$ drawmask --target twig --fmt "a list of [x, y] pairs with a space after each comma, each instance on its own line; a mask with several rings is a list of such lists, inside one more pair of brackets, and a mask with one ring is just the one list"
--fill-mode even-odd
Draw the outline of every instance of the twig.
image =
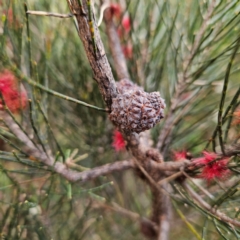
[[33, 155], [34, 157], [34, 154], [36, 158], [42, 158], [43, 162], [45, 162], [46, 155], [45, 153], [41, 154], [38, 148], [33, 143], [29, 138], [20, 128], [15, 122], [8, 114], [4, 113], [2, 116], [3, 120], [4, 121], [6, 125], [17, 138], [24, 144], [26, 149], [25, 149], [29, 156]]
[[106, 164], [102, 166], [94, 168], [90, 170], [85, 171], [80, 173], [79, 172], [75, 172], [75, 176], [72, 176], [71, 179], [73, 181], [81, 181], [83, 182], [91, 180], [100, 176], [105, 176], [103, 175], [114, 173], [112, 172], [117, 172], [126, 170], [132, 168], [134, 168], [134, 164], [132, 161], [124, 160], [125, 161], [116, 162], [108, 164]]
[[188, 179], [190, 181], [196, 186], [207, 196], [211, 199], [215, 199], [215, 197], [209, 192], [200, 185], [195, 182], [193, 182], [191, 178], [185, 171], [181, 171]]
[[127, 160], [104, 165], [99, 167], [94, 168], [90, 170], [82, 172], [78, 172], [70, 169], [64, 164], [60, 162], [54, 162], [54, 158], [49, 153], [47, 157], [45, 152], [35, 147], [35, 146], [25, 133], [24, 133], [8, 114], [4, 114], [3, 117], [4, 121], [8, 127], [13, 133], [24, 145], [25, 152], [30, 156], [52, 168], [52, 170], [58, 173], [68, 180], [73, 182], [80, 181], [85, 182], [83, 181], [88, 181], [103, 175], [111, 173], [117, 171], [121, 171], [132, 168], [135, 166], [133, 162]]
[[[42, 85], [38, 83], [24, 75], [23, 74], [15, 65], [4, 59], [3, 60], [14, 73], [22, 80], [23, 80], [32, 86], [42, 90], [47, 93], [52, 95], [63, 99], [67, 101], [73, 102], [93, 109], [105, 112], [109, 112], [109, 110], [101, 108], [76, 99], [65, 95], [57, 92]], [[1, 56], [1, 52], [0, 54]]]
[[134, 157], [133, 159], [134, 163], [136, 164], [139, 169], [147, 179], [152, 186], [156, 188], [156, 190], [160, 191], [160, 189], [159, 185], [155, 181], [148, 173]]
[[[127, 160], [108, 164], [98, 167], [92, 169], [87, 171], [81, 172], [74, 171], [70, 169], [64, 164], [60, 162], [54, 162], [53, 156], [47, 156], [46, 153], [37, 148], [24, 132], [20, 128], [9, 115], [5, 113], [2, 117], [7, 126], [12, 132], [24, 145], [25, 152], [27, 152], [29, 156], [33, 156], [37, 160], [45, 164], [50, 167], [56, 172], [60, 174], [67, 179], [74, 182], [79, 181], [86, 181], [91, 180], [100, 176], [111, 173], [117, 171], [121, 171], [132, 168], [140, 167], [155, 187], [158, 186], [155, 179], [163, 177], [163, 172], [169, 171], [172, 172], [179, 172], [179, 169], [185, 169], [185, 171], [190, 170], [194, 170], [194, 165], [191, 161], [171, 162], [167, 162], [159, 163], [145, 157], [141, 155], [141, 151], [138, 159], [143, 160], [143, 168], [136, 160], [137, 165], [131, 160]], [[177, 173], [174, 177], [180, 176]], [[235, 150], [239, 148], [237, 145]], [[171, 176], [171, 180], [174, 178]]]
[[[76, 17], [79, 26], [78, 33], [82, 41], [88, 59], [93, 71], [94, 77], [98, 84], [99, 88], [104, 100], [110, 110], [111, 108], [112, 98], [117, 96], [117, 91], [115, 83], [111, 69], [107, 58], [105, 52], [103, 44], [101, 40], [100, 36], [95, 19], [94, 12], [93, 15], [93, 21], [92, 26], [94, 34], [94, 38], [97, 52], [95, 53], [93, 44], [92, 43], [91, 29], [89, 27], [87, 16], [81, 14], [81, 8], [77, 0], [73, 0], [69, 2], [68, 0], [67, 1], [71, 11]], [[87, 11], [87, 0], [83, 0], [82, 3], [86, 13]]]
[[158, 227], [155, 223], [148, 219], [140, 216], [140, 215], [127, 209], [120, 207], [118, 204], [114, 203], [114, 206], [110, 206], [106, 204], [100, 202], [96, 202], [94, 207], [97, 207], [104, 208], [104, 209], [116, 212], [133, 220], [134, 221], [138, 221], [142, 224], [140, 225], [146, 225], [151, 227], [153, 231], [157, 232], [158, 231]]
[[74, 16], [73, 14], [62, 14], [49, 12], [41, 11], [33, 11], [29, 10], [25, 13], [32, 15], [45, 16], [50, 16], [60, 18], [70, 18]]
[[[165, 182], [160, 185], [156, 181], [160, 176], [158, 175], [160, 174], [151, 176], [149, 174], [141, 165], [135, 158], [134, 161], [137, 166], [147, 179], [149, 181], [152, 192], [152, 210], [153, 208], [152, 218], [153, 222], [159, 224], [158, 234], [157, 235], [158, 240], [168, 240], [169, 236], [170, 225], [171, 211], [171, 205], [170, 198], [168, 192], [169, 185]], [[152, 178], [154, 177], [155, 179]]]
[[[158, 240], [168, 240], [169, 238], [170, 227], [170, 223], [172, 212], [172, 207], [170, 198], [169, 194], [161, 194], [161, 211], [159, 211], [160, 224], [159, 229], [158, 236]], [[163, 183], [161, 186], [167, 191], [169, 191], [170, 185], [167, 183]]]
[[[227, 88], [228, 87], [229, 77], [233, 61], [236, 55], [238, 48], [239, 50], [240, 42], [240, 36], [239, 38], [234, 49], [232, 54], [228, 65], [227, 68], [225, 76], [224, 82], [221, 99], [220, 102], [218, 114], [218, 129], [219, 141], [222, 153], [225, 155], [225, 150], [222, 135], [222, 123], [223, 119], [222, 118], [223, 108], [225, 100]], [[215, 151], [215, 147], [213, 150]]]
[[219, 220], [221, 220], [228, 223], [228, 224], [233, 225], [239, 227], [240, 227], [240, 222], [231, 218], [227, 216], [223, 213], [218, 210], [213, 209], [210, 205], [201, 198], [201, 196], [196, 193], [187, 183], [183, 183], [183, 185], [187, 191], [200, 205], [202, 207], [211, 213]]
[[110, 4], [106, 2], [105, 2], [101, 5], [100, 12], [100, 13], [97, 25], [99, 27], [101, 24], [103, 19], [104, 13], [104, 12], [108, 7], [109, 9]]
[[209, 6], [207, 10], [206, 16], [205, 16], [202, 24], [200, 30], [199, 30], [191, 50], [191, 53], [185, 64], [184, 69], [185, 67], [183, 79], [185, 80], [188, 68], [189, 67], [197, 52], [197, 51], [201, 45], [201, 41], [206, 31], [207, 25], [207, 23], [211, 17], [215, 8], [216, 0], [213, 0]]
[[113, 59], [114, 59], [114, 63], [118, 79], [122, 79], [125, 78], [130, 79], [130, 76], [127, 67], [126, 60], [123, 53], [119, 38], [117, 32], [116, 27], [112, 19], [112, 17], [111, 13], [109, 9], [107, 9], [104, 14], [104, 19], [106, 26], [106, 31], [108, 38], [109, 44]]

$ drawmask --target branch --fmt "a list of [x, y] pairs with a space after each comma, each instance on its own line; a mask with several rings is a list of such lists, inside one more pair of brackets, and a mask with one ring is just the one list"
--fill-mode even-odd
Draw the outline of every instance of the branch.
[[148, 231], [150, 236], [150, 234], [154, 235], [156, 234], [158, 230], [158, 227], [155, 223], [148, 219], [140, 216], [140, 215], [136, 213], [121, 207], [115, 203], [114, 206], [110, 206], [106, 204], [98, 202], [96, 203], [96, 207], [104, 208], [104, 209], [116, 212], [133, 220], [134, 221], [139, 221], [141, 226], [141, 229], [144, 231]]
[[[76, 18], [78, 25], [78, 33], [80, 37], [84, 47], [86, 54], [94, 74], [94, 78], [97, 82], [101, 93], [105, 102], [110, 110], [111, 108], [112, 98], [117, 96], [117, 92], [116, 85], [113, 76], [108, 60], [106, 56], [103, 44], [100, 37], [99, 31], [96, 24], [95, 20], [90, 24], [88, 22], [87, 15], [83, 13], [82, 8], [79, 4], [79, 0], [66, 0], [72, 13]], [[87, 12], [87, 5], [86, 0], [82, 0], [83, 6], [85, 10], [84, 12]], [[93, 31], [94, 39], [92, 38], [91, 31]], [[92, 26], [90, 30], [90, 25]]]
[[130, 79], [130, 76], [128, 71], [126, 62], [122, 49], [115, 25], [112, 18], [112, 15], [109, 9], [105, 10], [104, 19], [106, 26], [106, 33], [108, 37], [109, 44], [111, 52], [114, 62], [115, 69], [117, 73], [118, 79], [122, 79], [125, 78]]
[[[132, 160], [126, 160], [118, 162], [111, 163], [82, 172], [78, 172], [70, 169], [64, 164], [60, 162], [54, 162], [54, 158], [51, 153], [46, 154], [40, 147], [38, 148], [34, 145], [32, 141], [23, 131], [10, 116], [6, 112], [2, 116], [3, 120], [12, 133], [24, 144], [24, 151], [30, 156], [52, 168], [52, 170], [61, 175], [68, 180], [73, 182], [80, 181], [85, 182], [94, 179], [98, 177], [116, 172], [122, 171], [133, 168], [137, 168], [137, 167]], [[160, 175], [164, 171], [178, 171], [181, 167], [190, 165], [186, 162], [179, 162], [173, 163], [175, 162], [158, 163], [149, 159], [150, 160], [146, 162], [145, 167], [148, 171], [156, 171]]]
[[23, 131], [19, 126], [8, 113], [3, 113], [2, 116], [2, 118], [4, 122], [9, 129], [24, 145], [24, 149], [28, 156], [30, 156], [40, 160], [43, 163], [48, 165], [52, 165], [54, 163], [54, 159], [51, 155], [51, 153], [46, 154], [41, 147], [42, 146], [36, 146], [33, 142]]
[[45, 16], [49, 16], [61, 18], [69, 18], [73, 17], [73, 14], [62, 14], [49, 12], [41, 11], [31, 11], [29, 10], [25, 13], [32, 15]]
[[190, 55], [185, 63], [184, 69], [185, 68], [184, 72], [183, 79], [186, 80], [186, 76], [188, 68], [190, 65], [196, 54], [198, 50], [201, 45], [201, 41], [206, 31], [207, 26], [208, 26], [207, 24], [212, 15], [215, 8], [216, 2], [216, 0], [213, 0], [209, 6], [207, 10], [207, 12], [205, 16], [201, 26], [199, 30], [193, 45], [191, 51]]
[[225, 215], [225, 214], [218, 210], [216, 210], [210, 205], [201, 198], [201, 196], [196, 193], [187, 183], [183, 183], [183, 185], [187, 191], [200, 205], [202, 207], [208, 211], [212, 214], [219, 220], [226, 222], [231, 225], [233, 225], [239, 227], [240, 227], [240, 222], [229, 217]]
[[[170, 196], [166, 194], [161, 194], [161, 209], [159, 217], [160, 217], [160, 225], [158, 235], [158, 240], [168, 240], [169, 238], [170, 225], [170, 221], [172, 216], [172, 208]], [[169, 184], [163, 182], [162, 187], [166, 189], [165, 190], [169, 192]]]

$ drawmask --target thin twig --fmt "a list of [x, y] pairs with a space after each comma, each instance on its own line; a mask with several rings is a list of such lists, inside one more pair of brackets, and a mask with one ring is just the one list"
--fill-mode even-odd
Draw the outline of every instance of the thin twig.
[[97, 25], [99, 27], [101, 24], [103, 19], [104, 13], [104, 12], [108, 7], [109, 9], [110, 4], [106, 2], [102, 4], [100, 9], [100, 13]]
[[49, 12], [41, 11], [33, 11], [29, 10], [25, 13], [32, 15], [44, 16], [48, 16], [60, 18], [70, 18], [74, 16], [74, 15], [70, 13], [68, 14], [62, 14]]
[[65, 95], [57, 92], [42, 85], [29, 78], [22, 73], [15, 65], [8, 61], [4, 59], [3, 60], [8, 66], [20, 79], [25, 81], [32, 86], [42, 90], [47, 93], [63, 99], [67, 101], [73, 102], [93, 109], [105, 112], [109, 112], [109, 110], [107, 109], [100, 108], [98, 107], [87, 103], [76, 99]]
[[[234, 58], [235, 58], [238, 48], [239, 50], [240, 42], [240, 37], [239, 37], [228, 64], [225, 76], [224, 82], [221, 99], [220, 102], [218, 116], [218, 129], [219, 141], [222, 153], [225, 155], [225, 150], [222, 135], [222, 123], [223, 119], [222, 118], [223, 108], [225, 100], [227, 88], [228, 87], [229, 77], [230, 73]], [[215, 151], [215, 147], [213, 150]], [[213, 140], [214, 142], [214, 139]]]
[[155, 181], [148, 173], [134, 157], [133, 159], [134, 163], [136, 164], [139, 169], [148, 180], [151, 185], [156, 188], [156, 190], [160, 191], [160, 189], [159, 185]]
[[106, 31], [108, 38], [110, 48], [112, 56], [114, 60], [114, 64], [118, 78], [119, 80], [125, 78], [130, 79], [130, 77], [127, 66], [125, 57], [124, 56], [121, 45], [120, 40], [117, 33], [116, 27], [113, 21], [111, 13], [109, 9], [107, 9], [104, 14], [104, 19], [106, 26]]
[[231, 218], [227, 216], [223, 213], [218, 210], [213, 209], [206, 201], [202, 199], [200, 195], [199, 195], [186, 183], [183, 184], [183, 185], [187, 191], [200, 205], [202, 207], [214, 215], [219, 220], [221, 220], [231, 225], [233, 225], [239, 227], [240, 227], [240, 222]]
[[196, 186], [207, 196], [211, 199], [215, 199], [215, 197], [209, 192], [200, 185], [193, 181], [192, 182], [192, 178], [184, 171], [181, 171], [188, 179], [190, 181]]
[[153, 230], [157, 232], [158, 231], [158, 227], [155, 223], [148, 219], [140, 216], [140, 215], [136, 213], [122, 207], [115, 203], [112, 204], [115, 206], [111, 206], [104, 203], [99, 202], [95, 202], [95, 205], [94, 203], [93, 207], [104, 208], [106, 210], [108, 210], [116, 212], [133, 220], [134, 221], [140, 221], [142, 223], [147, 224], [147, 225], [152, 227]]
[[[108, 108], [111, 109], [112, 98], [116, 97], [117, 93], [116, 85], [114, 79], [108, 60], [106, 56], [103, 44], [100, 37], [99, 31], [96, 24], [95, 20], [94, 11], [92, 14], [93, 16], [92, 29], [94, 33], [94, 38], [96, 49], [94, 47], [92, 40], [91, 29], [89, 28], [88, 19], [86, 15], [81, 14], [81, 8], [77, 0], [73, 0], [71, 1], [67, 0], [69, 6], [71, 11], [75, 16], [77, 20], [79, 28], [78, 29], [78, 33], [81, 39], [88, 59], [93, 71], [94, 77], [98, 84], [99, 89]], [[82, 4], [85, 9], [85, 12], [88, 12], [87, 7], [87, 0], [82, 0]]]
[[184, 80], [186, 77], [187, 71], [198, 50], [201, 45], [202, 39], [206, 31], [208, 24], [207, 24], [213, 13], [215, 8], [216, 2], [216, 0], [213, 0], [209, 6], [207, 10], [207, 12], [205, 16], [201, 26], [199, 30], [191, 50], [191, 53], [187, 60], [185, 64], [184, 77], [183, 75]]

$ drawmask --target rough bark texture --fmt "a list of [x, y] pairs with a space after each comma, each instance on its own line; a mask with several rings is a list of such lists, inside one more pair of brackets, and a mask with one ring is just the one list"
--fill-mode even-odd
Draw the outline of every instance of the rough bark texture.
[[83, 2], [83, 6], [85, 10], [84, 13], [81, 9], [77, 0], [68, 1], [71, 12], [75, 15], [78, 25], [78, 32], [82, 42], [85, 49], [86, 54], [94, 74], [94, 78], [97, 82], [101, 93], [108, 108], [111, 109], [112, 98], [117, 95], [117, 91], [116, 86], [112, 72], [107, 58], [105, 52], [103, 44], [101, 40], [99, 32], [95, 21], [93, 21], [94, 34], [95, 42], [96, 46], [94, 48], [94, 43], [92, 40], [91, 32], [90, 31], [89, 24], [86, 12], [87, 12], [87, 7], [86, 1], [81, 1]]

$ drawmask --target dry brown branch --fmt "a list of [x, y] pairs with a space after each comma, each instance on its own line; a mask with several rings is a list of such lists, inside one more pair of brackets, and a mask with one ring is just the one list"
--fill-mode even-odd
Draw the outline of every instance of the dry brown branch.
[[[94, 34], [95, 42], [96, 46], [94, 48], [94, 44], [92, 41], [91, 33], [88, 22], [87, 15], [83, 13], [80, 6], [78, 0], [68, 0], [67, 2], [72, 13], [76, 18], [78, 25], [78, 33], [80, 38], [82, 42], [88, 59], [94, 74], [94, 78], [97, 82], [101, 93], [103, 98], [109, 109], [111, 109], [112, 98], [117, 95], [117, 91], [115, 82], [112, 73], [108, 60], [105, 53], [104, 47], [102, 43], [98, 29], [95, 21], [93, 21]], [[82, 1], [86, 13], [87, 11], [87, 5], [86, 1]]]
[[[77, 181], [86, 181], [91, 180], [100, 176], [110, 174], [116, 171], [121, 171], [134, 168], [138, 168], [140, 165], [148, 175], [151, 176], [152, 181], [154, 181], [158, 178], [162, 178], [162, 181], [157, 181], [159, 185], [166, 181], [170, 181], [182, 175], [183, 173], [181, 170], [187, 171], [196, 169], [196, 167], [193, 163], [187, 160], [178, 162], [157, 162], [156, 160], [157, 158], [161, 159], [158, 153], [153, 154], [151, 149], [146, 152], [137, 151], [139, 147], [138, 142], [135, 138], [130, 139], [129, 143], [132, 144], [133, 149], [136, 154], [139, 158], [138, 166], [131, 159], [113, 163], [111, 163], [101, 166], [82, 172], [73, 171], [64, 164], [60, 162], [54, 162], [54, 158], [51, 153], [46, 154], [41, 148], [37, 148], [29, 138], [19, 127], [9, 115], [6, 113], [2, 114], [2, 118], [5, 123], [10, 130], [24, 145], [24, 151], [30, 156], [52, 168], [56, 172], [60, 174], [70, 181], [76, 182]], [[235, 154], [235, 152], [239, 150], [239, 145], [236, 145], [234, 149], [227, 150], [227, 154]], [[162, 177], [168, 174], [165, 173], [169, 172], [173, 174], [166, 178]]]
[[[38, 161], [43, 163], [50, 167], [55, 171], [70, 181], [76, 182], [77, 181], [86, 181], [91, 180], [104, 175], [111, 174], [112, 172], [121, 171], [133, 168], [137, 168], [136, 164], [134, 164], [133, 160], [126, 160], [118, 162], [106, 164], [83, 172], [79, 172], [72, 170], [66, 165], [60, 162], [54, 162], [54, 158], [50, 153], [46, 154], [41, 148], [37, 148], [29, 138], [19, 127], [7, 113], [2, 115], [2, 117], [5, 123], [10, 130], [24, 145], [23, 149], [30, 157], [34, 157]], [[155, 171], [158, 175], [162, 175], [162, 172], [169, 171], [173, 172], [175, 171], [179, 171], [180, 168], [190, 165], [188, 161], [178, 162], [173, 162], [159, 163], [149, 159], [145, 162], [144, 167], [149, 171]], [[146, 156], [144, 159], [147, 160]]]
[[8, 114], [3, 114], [2, 117], [5, 123], [10, 130], [24, 145], [23, 149], [30, 158], [34, 158], [38, 161], [43, 163], [52, 168], [52, 170], [58, 173], [68, 180], [73, 182], [80, 181], [84, 182], [85, 181], [91, 180], [100, 176], [111, 173], [117, 171], [122, 171], [127, 169], [134, 168], [134, 163], [131, 161], [127, 161], [127, 160], [110, 164], [109, 164], [86, 171], [82, 172], [78, 172], [70, 169], [64, 164], [60, 162], [54, 162], [54, 158], [50, 153], [46, 154], [40, 147], [36, 148], [32, 141], [29, 138], [19, 127], [14, 121]]
[[32, 141], [19, 127], [14, 121], [10, 115], [6, 113], [3, 113], [2, 116], [3, 121], [10, 130], [24, 145], [24, 149], [26, 153], [30, 156], [34, 156], [36, 159], [40, 159], [40, 161], [47, 165], [52, 165], [54, 162], [54, 158], [52, 157], [50, 152], [47, 154], [45, 153], [41, 147], [42, 146], [38, 146], [36, 147]]
[[[144, 178], [148, 177], [148, 184], [150, 180], [150, 187], [155, 186], [152, 190], [153, 196], [153, 218], [155, 223], [159, 224], [159, 235], [158, 239], [162, 239], [164, 240], [168, 238], [169, 228], [169, 224], [168, 222], [170, 214], [167, 212], [170, 208], [168, 196], [163, 196], [163, 195], [157, 186], [157, 182], [165, 176], [161, 171], [152, 167], [152, 162], [156, 160], [156, 164], [162, 162], [162, 158], [160, 153], [155, 151], [154, 154], [148, 154], [152, 150], [140, 144], [139, 137], [137, 133], [125, 133], [125, 138], [127, 141], [127, 146], [130, 150], [136, 159], [136, 163], [144, 174]], [[79, 34], [84, 46], [96, 79], [99, 85], [101, 93], [103, 94], [103, 98], [106, 99], [106, 91], [101, 90], [101, 84], [105, 82], [105, 79], [98, 75], [97, 67], [99, 54], [95, 56], [90, 38], [90, 30], [87, 21], [86, 16], [82, 14], [77, 1], [73, 0], [72, 1], [68, 0], [71, 11], [76, 17], [79, 25]], [[107, 26], [106, 29], [110, 45], [110, 47], [114, 60], [118, 78], [129, 78], [126, 63], [121, 49], [120, 42], [116, 33], [115, 27], [111, 19], [110, 13], [106, 11], [104, 19]], [[104, 52], [100, 37], [96, 26], [95, 21], [93, 24], [97, 50], [102, 58], [101, 52]], [[114, 91], [114, 94], [108, 93], [107, 102], [109, 109], [111, 106], [109, 105], [112, 101], [111, 98], [115, 97], [116, 91]], [[105, 69], [105, 66], [110, 67], [106, 58], [105, 60], [107, 63], [101, 67], [103, 72], [108, 72], [108, 69]], [[87, 12], [86, 5], [86, 1], [82, 1], [86, 12]], [[167, 188], [167, 183], [162, 184]]]

